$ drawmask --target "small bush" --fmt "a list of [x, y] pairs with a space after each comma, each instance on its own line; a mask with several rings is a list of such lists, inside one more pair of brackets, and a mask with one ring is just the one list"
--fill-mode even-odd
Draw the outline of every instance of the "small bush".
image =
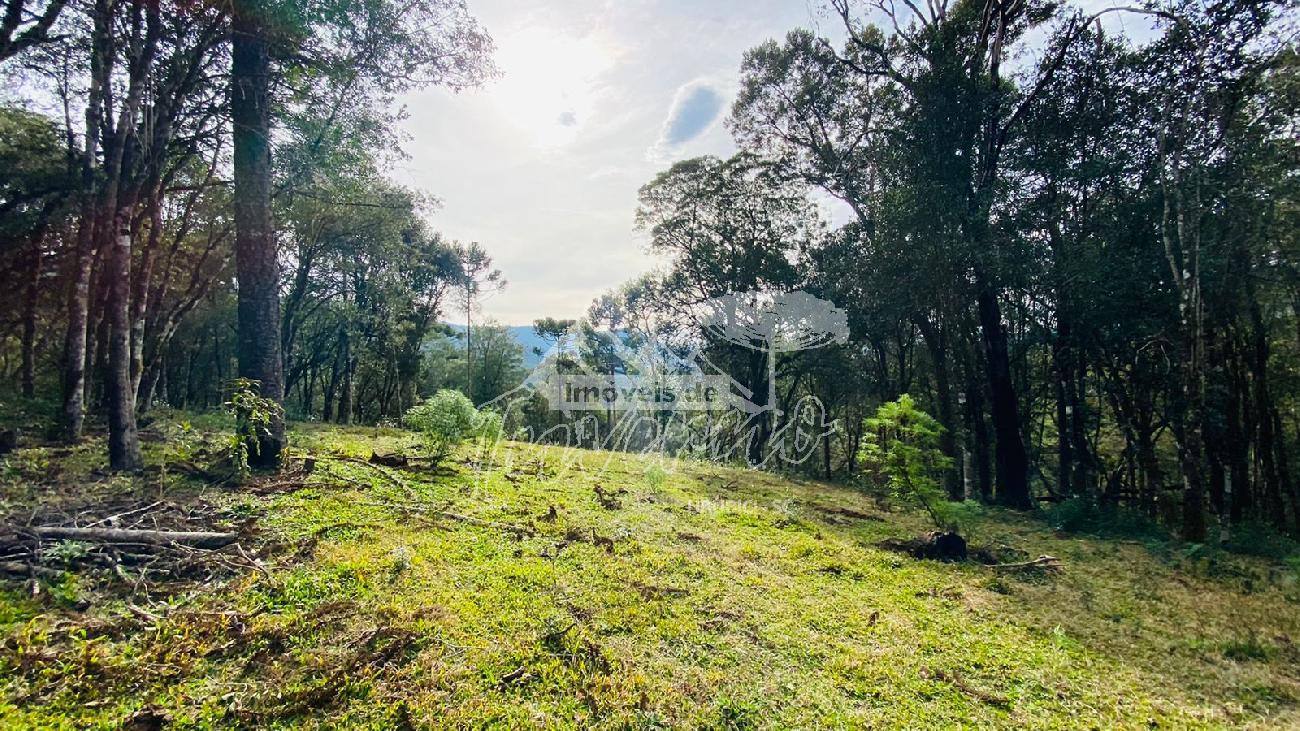
[[662, 487], [666, 481], [668, 475], [665, 469], [658, 464], [651, 464], [643, 471], [643, 476], [646, 483], [649, 487], [656, 490]]
[[429, 457], [436, 461], [444, 460], [463, 441], [479, 433], [483, 426], [484, 419], [466, 396], [458, 391], [443, 389], [424, 402], [409, 409], [403, 417], [404, 426], [414, 431], [421, 437]]
[[235, 432], [229, 436], [229, 445], [237, 473], [241, 480], [247, 477], [250, 471], [249, 457], [259, 455], [262, 437], [269, 434], [274, 421], [284, 418], [284, 408], [274, 400], [260, 395], [260, 381], [238, 377], [230, 382], [230, 397], [224, 405], [226, 412], [235, 418]]
[[1222, 649], [1224, 657], [1236, 661], [1269, 661], [1276, 652], [1274, 647], [1262, 641], [1252, 634], [1249, 636], [1230, 640], [1223, 643]]

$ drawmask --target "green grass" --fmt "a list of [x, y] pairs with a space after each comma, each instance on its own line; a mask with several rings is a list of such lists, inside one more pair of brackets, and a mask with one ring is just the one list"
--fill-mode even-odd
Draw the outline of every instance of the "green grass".
[[[518, 727], [621, 728], [954, 727], [1115, 728], [1282, 727], [1300, 725], [1300, 602], [1293, 570], [1253, 557], [1185, 552], [1171, 544], [1059, 534], [1038, 519], [991, 509], [966, 509], [963, 523], [974, 541], [1006, 556], [1057, 555], [1066, 567], [1057, 575], [997, 574], [984, 566], [916, 561], [875, 547], [884, 537], [912, 537], [927, 527], [922, 513], [846, 487], [712, 465], [508, 444], [485, 461], [468, 448], [442, 470], [381, 470], [329, 457], [411, 450], [412, 439], [401, 431], [304, 426], [293, 434], [293, 454], [319, 458], [308, 488], [263, 496], [233, 487], [201, 494], [261, 515], [262, 538], [300, 547], [314, 535], [314, 550], [278, 559], [268, 576], [252, 571], [222, 586], [189, 588], [148, 609], [159, 621], [140, 618], [112, 588], [60, 586], [94, 598], [86, 613], [69, 609], [69, 597], [30, 600], [19, 582], [0, 583], [0, 725], [15, 728], [113, 728], [142, 707], [167, 715], [173, 728], [280, 727]], [[23, 479], [55, 462], [61, 480], [85, 480], [93, 494], [129, 489], [191, 493], [201, 487], [177, 480], [147, 487], [97, 475], [93, 444], [79, 451], [23, 450], [4, 468], [5, 507], [12, 513], [40, 492]], [[441, 509], [495, 523], [535, 526], [533, 537], [436, 516]], [[607, 508], [595, 493], [623, 490]], [[153, 444], [151, 461], [175, 447]]]

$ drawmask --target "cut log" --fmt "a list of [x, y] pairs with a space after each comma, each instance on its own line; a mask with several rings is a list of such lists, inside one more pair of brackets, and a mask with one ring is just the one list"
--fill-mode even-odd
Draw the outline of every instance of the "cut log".
[[31, 526], [18, 529], [44, 539], [61, 539], [108, 543], [138, 543], [154, 545], [166, 545], [177, 544], [200, 548], [219, 548], [235, 542], [239, 537], [237, 533], [229, 532], [192, 532], [53, 526]]
[[937, 560], [948, 562], [965, 561], [967, 557], [967, 544], [964, 538], [954, 532], [929, 532], [911, 540], [887, 539], [878, 544], [879, 547], [908, 554], [915, 558]]
[[369, 461], [374, 464], [389, 467], [407, 467], [409, 463], [408, 459], [405, 455], [397, 454], [393, 455], [387, 454], [382, 454], [372, 451]]

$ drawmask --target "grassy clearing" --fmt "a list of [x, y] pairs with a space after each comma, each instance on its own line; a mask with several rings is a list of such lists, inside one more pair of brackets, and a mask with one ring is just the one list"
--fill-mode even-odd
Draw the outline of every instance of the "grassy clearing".
[[[239, 488], [214, 489], [158, 470], [133, 480], [98, 475], [99, 444], [72, 451], [23, 450], [4, 466], [4, 510], [13, 517], [43, 493], [33, 480], [81, 485], [94, 494], [126, 490], [220, 503], [231, 515], [258, 515], [262, 541], [282, 543], [267, 575], [249, 570], [219, 585], [178, 587], [166, 601], [128, 596], [130, 590], [68, 574], [33, 601], [20, 581], [4, 581], [0, 602], [0, 724], [15, 728], [107, 728], [165, 718], [175, 727], [632, 727], [950, 727], [1114, 728], [1281, 727], [1300, 725], [1300, 594], [1293, 569], [1257, 558], [1182, 549], [1175, 544], [1056, 535], [1038, 520], [994, 510], [970, 509], [968, 532], [1007, 561], [1051, 553], [1066, 564], [1060, 575], [998, 574], [986, 567], [917, 561], [874, 547], [883, 538], [913, 536], [927, 527], [922, 513], [849, 488], [718, 466], [510, 444], [481, 464], [468, 449], [441, 470], [377, 468], [343, 458], [410, 449], [410, 436], [398, 431], [304, 427], [293, 435], [295, 456], [315, 456], [319, 465], [303, 489], [265, 494]], [[173, 438], [149, 444], [151, 464], [204, 441], [196, 427], [188, 447]], [[532, 535], [517, 535], [501, 526], [527, 527]]]

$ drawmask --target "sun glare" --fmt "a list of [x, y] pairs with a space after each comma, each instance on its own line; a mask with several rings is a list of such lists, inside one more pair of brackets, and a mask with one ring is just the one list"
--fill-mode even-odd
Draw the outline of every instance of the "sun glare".
[[613, 66], [617, 53], [611, 45], [590, 35], [576, 39], [540, 26], [519, 31], [498, 39], [497, 61], [504, 75], [489, 88], [488, 94], [505, 117], [525, 134], [535, 147], [545, 150], [561, 147], [575, 139], [590, 122], [597, 101], [600, 75]]

